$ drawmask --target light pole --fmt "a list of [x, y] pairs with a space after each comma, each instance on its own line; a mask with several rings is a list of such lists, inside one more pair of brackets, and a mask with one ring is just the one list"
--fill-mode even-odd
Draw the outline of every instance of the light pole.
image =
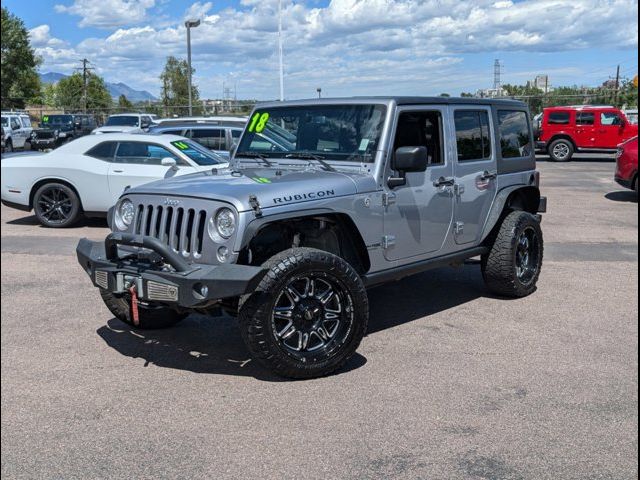
[[188, 112], [189, 116], [192, 116], [192, 80], [191, 57], [191, 42], [190, 29], [193, 28], [198, 27], [201, 23], [199, 19], [197, 20], [189, 20], [185, 22], [185, 26], [187, 31], [187, 47], [188, 77]]
[[316, 90], [318, 94], [318, 98], [322, 98], [321, 97], [322, 88], [318, 87]]

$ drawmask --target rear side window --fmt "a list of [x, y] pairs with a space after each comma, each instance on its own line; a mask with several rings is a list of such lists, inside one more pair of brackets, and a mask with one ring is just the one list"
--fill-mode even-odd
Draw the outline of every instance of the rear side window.
[[594, 125], [595, 121], [595, 114], [592, 112], [577, 112], [576, 117], [576, 124], [579, 125]]
[[459, 110], [454, 115], [456, 134], [458, 161], [463, 161], [482, 160], [491, 158], [491, 147], [488, 115], [487, 111]]
[[191, 134], [191, 138], [202, 145], [210, 149], [217, 150], [226, 150], [227, 148], [226, 143], [225, 130], [221, 129], [192, 129]]
[[180, 129], [176, 130], [168, 130], [160, 132], [163, 134], [170, 134], [174, 135], [183, 136], [182, 130]]
[[622, 121], [621, 116], [614, 112], [601, 112], [601, 125], [606, 126], [617, 126], [622, 125]]
[[499, 110], [498, 115], [501, 153], [503, 158], [518, 158], [530, 156], [532, 151], [531, 146], [531, 138], [529, 122], [526, 112], [521, 111], [517, 111]]
[[570, 122], [570, 113], [566, 111], [560, 112], [550, 112], [548, 118], [548, 124], [568, 125]]
[[21, 117], [22, 126], [26, 128], [30, 128], [31, 127], [31, 123], [29, 118], [27, 117]]
[[103, 142], [95, 146], [84, 154], [101, 160], [109, 161], [113, 161], [117, 144], [117, 142], [109, 141], [107, 142]]

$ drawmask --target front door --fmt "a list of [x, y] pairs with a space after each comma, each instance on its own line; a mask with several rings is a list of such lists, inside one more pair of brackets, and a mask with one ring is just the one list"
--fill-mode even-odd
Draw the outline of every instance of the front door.
[[[384, 230], [386, 243], [385, 258], [390, 261], [410, 258], [430, 253], [434, 255], [441, 250], [451, 227], [453, 212], [453, 196], [450, 184], [453, 180], [453, 166], [443, 140], [450, 135], [450, 126], [445, 122], [447, 107], [434, 107], [424, 109], [408, 108], [399, 108], [396, 118], [395, 131], [391, 157], [397, 148], [405, 146], [423, 146], [427, 148], [429, 164], [425, 172], [406, 173], [406, 185], [387, 190], [385, 194], [387, 199], [384, 216]], [[388, 162], [388, 175], [398, 176], [390, 167], [393, 162]]]
[[611, 110], [613, 111], [603, 111], [599, 112], [599, 123], [597, 141], [598, 142], [594, 147], [608, 149], [615, 149], [618, 145], [624, 141], [624, 135], [625, 123], [619, 112]]
[[[162, 146], [145, 142], [132, 141], [128, 142], [119, 142], [114, 160], [110, 167], [108, 175], [110, 190], [114, 204], [126, 188], [133, 187], [156, 180], [167, 178], [180, 174], [190, 173], [195, 171], [194, 167], [188, 165], [174, 154]], [[168, 157], [173, 158], [177, 161], [177, 168], [161, 165], [161, 160]]]
[[460, 245], [478, 241], [497, 190], [497, 160], [494, 136], [495, 127], [492, 123], [491, 107], [474, 106], [472, 107], [453, 107], [453, 113], [456, 143], [455, 179], [456, 183], [454, 190], [454, 230], [455, 242]]

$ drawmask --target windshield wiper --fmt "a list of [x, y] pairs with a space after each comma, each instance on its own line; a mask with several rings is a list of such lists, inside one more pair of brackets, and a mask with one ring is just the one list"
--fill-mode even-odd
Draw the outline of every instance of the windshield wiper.
[[334, 172], [336, 171], [331, 165], [324, 161], [324, 157], [316, 154], [301, 152], [291, 153], [285, 155], [285, 158], [291, 159], [314, 160], [318, 161], [325, 169], [325, 170]]
[[256, 152], [252, 152], [244, 151], [242, 152], [236, 152], [235, 156], [237, 157], [238, 156], [250, 158], [256, 158], [262, 160], [268, 167], [272, 167], [273, 163], [268, 160], [266, 155]]

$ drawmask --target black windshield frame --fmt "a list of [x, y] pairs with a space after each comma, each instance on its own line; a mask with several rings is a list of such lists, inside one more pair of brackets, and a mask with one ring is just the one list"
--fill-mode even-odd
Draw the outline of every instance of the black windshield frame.
[[[296, 154], [305, 154], [316, 155], [326, 161], [340, 161], [366, 163], [373, 163], [380, 145], [387, 114], [386, 104], [371, 103], [355, 104], [324, 104], [257, 107], [250, 117], [237, 150], [237, 157], [242, 158], [242, 152], [264, 155], [269, 158], [291, 158]], [[262, 124], [258, 121], [265, 113], [267, 120]]]

